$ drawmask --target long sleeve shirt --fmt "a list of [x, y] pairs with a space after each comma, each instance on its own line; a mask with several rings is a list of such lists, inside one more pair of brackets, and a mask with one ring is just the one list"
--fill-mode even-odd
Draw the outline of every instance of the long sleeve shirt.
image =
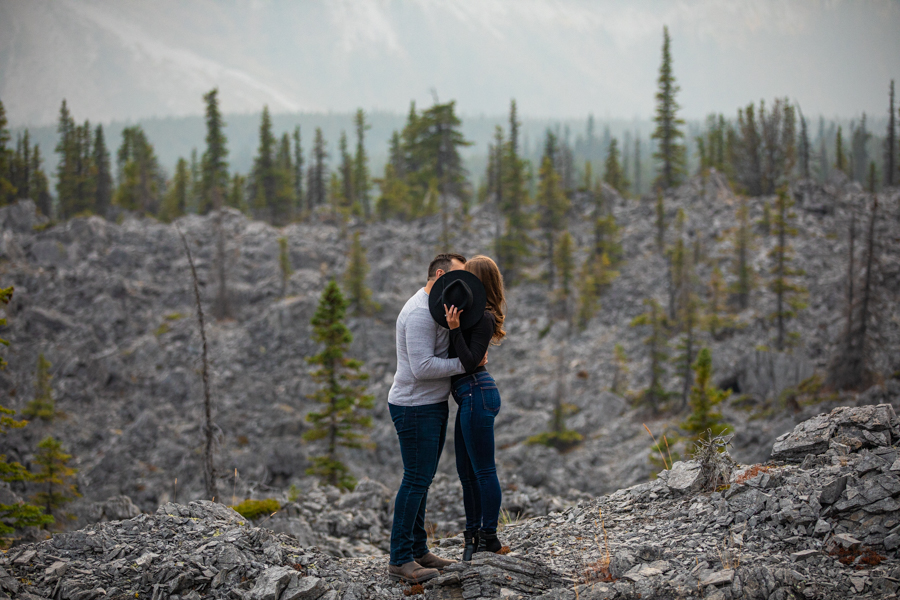
[[[460, 328], [450, 329], [450, 336], [451, 344], [448, 356], [452, 357], [457, 356], [465, 369], [465, 376], [477, 372], [486, 371], [485, 366], [479, 366], [488, 350], [495, 328], [495, 319], [492, 313], [486, 310], [477, 324], [463, 332]], [[460, 378], [464, 375], [456, 375], [451, 378], [451, 384]]]
[[449, 333], [434, 321], [428, 308], [428, 295], [423, 288], [410, 298], [398, 316], [396, 327], [397, 370], [388, 397], [388, 403], [400, 406], [419, 406], [447, 401], [450, 391], [450, 376], [465, 373], [459, 358], [447, 358], [449, 346]]

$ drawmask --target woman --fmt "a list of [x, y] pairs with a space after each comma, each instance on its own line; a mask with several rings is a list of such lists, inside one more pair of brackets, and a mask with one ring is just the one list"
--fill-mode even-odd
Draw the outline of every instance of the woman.
[[473, 553], [482, 551], [497, 552], [503, 547], [496, 535], [501, 501], [501, 492], [494, 460], [494, 420], [500, 409], [500, 396], [494, 380], [481, 363], [491, 343], [498, 344], [506, 334], [503, 328], [506, 307], [502, 275], [494, 261], [487, 256], [476, 256], [466, 263], [465, 270], [475, 275], [483, 284], [486, 294], [486, 307], [480, 320], [472, 327], [462, 331], [460, 327], [460, 310], [453, 306], [445, 307], [451, 342], [451, 355], [455, 352], [467, 372], [451, 378], [452, 395], [458, 406], [455, 427], [455, 445], [457, 469], [462, 486], [466, 518], [464, 561], [471, 560]]

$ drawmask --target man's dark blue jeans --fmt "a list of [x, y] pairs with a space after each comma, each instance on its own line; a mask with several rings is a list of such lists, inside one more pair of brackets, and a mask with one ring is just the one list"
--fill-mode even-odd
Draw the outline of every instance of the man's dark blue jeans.
[[401, 484], [396, 497], [390, 547], [390, 564], [398, 566], [412, 561], [416, 558], [427, 554], [427, 533], [424, 526], [428, 490], [436, 471], [445, 440], [449, 410], [447, 401], [419, 406], [400, 406], [389, 404], [390, 413], [399, 439], [404, 472]]
[[462, 484], [467, 530], [480, 529], [493, 533], [497, 527], [501, 502], [501, 492], [494, 457], [494, 420], [500, 409], [500, 396], [495, 381], [488, 372], [478, 372], [455, 381], [452, 391], [454, 399], [459, 406], [456, 417], [454, 442], [458, 475]]

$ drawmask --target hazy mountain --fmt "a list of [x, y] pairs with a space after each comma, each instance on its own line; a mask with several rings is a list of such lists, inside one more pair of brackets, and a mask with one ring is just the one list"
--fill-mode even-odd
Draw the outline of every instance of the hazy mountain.
[[524, 0], [513, 4], [495, 0], [314, 2], [192, 1], [33, 0], [0, 3], [0, 94], [13, 125], [52, 123], [63, 96], [82, 117], [103, 121], [200, 114], [202, 93], [218, 85], [224, 112], [257, 112], [266, 103], [274, 113], [355, 109], [405, 111], [410, 99], [430, 104], [434, 89], [441, 99], [458, 98], [461, 114], [503, 114], [511, 96], [518, 98], [522, 115], [648, 117], [652, 111], [662, 26], [668, 24], [672, 33], [675, 72], [683, 91], [680, 100], [687, 116], [700, 117], [713, 109], [728, 113], [754, 99], [787, 95], [799, 101], [808, 114], [883, 113], [889, 79], [900, 77], [895, 57], [900, 49], [900, 6], [894, 2], [729, 3], [713, 0], [687, 3]]

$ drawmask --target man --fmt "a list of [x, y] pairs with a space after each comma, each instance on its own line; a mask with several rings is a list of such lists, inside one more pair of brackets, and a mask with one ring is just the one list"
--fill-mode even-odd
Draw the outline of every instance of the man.
[[464, 269], [466, 260], [462, 255], [449, 253], [436, 256], [429, 265], [426, 285], [410, 298], [398, 316], [396, 328], [397, 369], [388, 399], [391, 417], [398, 435], [404, 468], [404, 475], [396, 497], [390, 549], [389, 575], [391, 579], [417, 584], [437, 576], [440, 569], [454, 562], [440, 558], [429, 552], [424, 524], [428, 489], [434, 477], [445, 440], [449, 410], [450, 376], [466, 372], [458, 358], [448, 359], [449, 339], [448, 331], [438, 326], [429, 312], [428, 297], [435, 282], [448, 271]]

